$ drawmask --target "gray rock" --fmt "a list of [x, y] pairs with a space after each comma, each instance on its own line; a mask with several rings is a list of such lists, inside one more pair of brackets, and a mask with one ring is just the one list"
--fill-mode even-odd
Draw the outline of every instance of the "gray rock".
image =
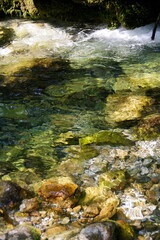
[[149, 171], [147, 167], [142, 167], [141, 171], [141, 175], [145, 175], [149, 173]]
[[153, 161], [154, 160], [150, 158], [146, 158], [145, 160], [144, 158], [143, 165], [143, 166], [148, 167], [150, 167]]
[[81, 230], [81, 231], [77, 239], [80, 240], [114, 240], [115, 238], [115, 224], [110, 222], [105, 222], [105, 224], [99, 223], [92, 224], [88, 226]]
[[6, 234], [5, 239], [6, 240], [40, 240], [40, 235], [36, 229], [30, 226], [20, 226], [18, 227], [14, 228], [16, 229], [11, 230]]
[[15, 206], [19, 203], [20, 203], [22, 199], [21, 190], [22, 190], [21, 187], [20, 187], [16, 184], [9, 181], [1, 181], [0, 184], [0, 208], [6, 207], [4, 208], [10, 208]]

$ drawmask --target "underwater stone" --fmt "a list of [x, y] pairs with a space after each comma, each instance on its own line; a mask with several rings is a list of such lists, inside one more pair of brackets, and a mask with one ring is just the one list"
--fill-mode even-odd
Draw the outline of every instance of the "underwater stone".
[[0, 207], [3, 208], [11, 209], [18, 205], [19, 205], [22, 200], [27, 194], [27, 192], [15, 183], [13, 183], [10, 181], [1, 181], [0, 184]]
[[0, 27], [0, 47], [2, 47], [8, 44], [9, 45], [11, 41], [12, 41], [14, 36], [14, 33], [13, 29], [10, 28]]
[[2, 177], [2, 176], [14, 171], [18, 170], [17, 169], [12, 163], [8, 161], [4, 162], [1, 161], [0, 166], [0, 177]]
[[21, 239], [26, 240], [40, 240], [40, 235], [38, 231], [37, 229], [36, 231], [36, 228], [29, 226], [19, 226], [9, 231], [6, 236], [8, 236], [4, 239], [7, 240], [23, 240]]
[[106, 187], [108, 189], [117, 190], [121, 190], [125, 188], [126, 182], [126, 175], [125, 171], [121, 170], [114, 170], [116, 171], [111, 171], [101, 174], [98, 178], [98, 185], [101, 187]]
[[22, 202], [22, 203], [19, 208], [21, 212], [32, 212], [38, 210], [40, 207], [40, 200], [39, 202], [36, 198], [33, 198], [29, 199], [24, 199]]
[[113, 124], [119, 123], [124, 121], [128, 121], [138, 119], [141, 117], [142, 111], [148, 110], [148, 109], [154, 102], [155, 101], [151, 98], [150, 97], [137, 95], [129, 94], [125, 92], [124, 93], [120, 92], [122, 93], [118, 93], [110, 95], [107, 97], [107, 101], [106, 108], [105, 107], [106, 118], [105, 118], [108, 123]]
[[134, 142], [126, 137], [123, 133], [114, 131], [104, 130], [97, 133], [95, 133], [92, 135], [81, 138], [79, 140], [80, 145], [95, 144], [99, 145], [103, 144], [107, 144], [113, 146], [121, 146], [119, 145], [129, 146], [134, 145]]
[[95, 239], [102, 240], [113, 240], [117, 238], [115, 238], [116, 226], [114, 222], [106, 222], [104, 223], [95, 223], [88, 226], [81, 230], [81, 231], [78, 237], [79, 240], [84, 240], [82, 239], [89, 240], [97, 240]]
[[62, 184], [48, 181], [49, 182], [45, 182], [39, 189], [38, 194], [44, 201], [52, 203], [62, 208], [66, 208], [73, 207], [79, 200], [80, 195], [81, 195], [78, 185], [71, 183], [66, 183]]
[[115, 222], [118, 223], [119, 227], [118, 231], [119, 235], [118, 239], [121, 240], [133, 240], [135, 236], [135, 233], [133, 229], [126, 221], [119, 220]]
[[84, 210], [87, 206], [92, 207], [96, 208], [94, 209], [99, 209], [99, 213], [98, 215], [94, 217], [93, 221], [96, 222], [101, 221], [105, 221], [110, 218], [116, 213], [116, 209], [119, 203], [119, 201], [116, 195], [112, 192], [104, 187], [87, 187], [85, 190], [85, 194], [84, 198], [80, 200], [79, 204], [81, 204], [84, 208]]
[[138, 126], [137, 126], [134, 128], [133, 129], [135, 133], [137, 139], [140, 140], [150, 140], [155, 139], [160, 136], [160, 114], [152, 114], [150, 115], [149, 115], [144, 118], [139, 122]]

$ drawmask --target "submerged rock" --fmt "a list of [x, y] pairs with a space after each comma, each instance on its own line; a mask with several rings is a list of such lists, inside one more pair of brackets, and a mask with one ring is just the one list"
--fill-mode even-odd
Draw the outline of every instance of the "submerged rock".
[[14, 229], [9, 231], [9, 233], [8, 231], [4, 240], [23, 240], [21, 239], [26, 240], [40, 240], [40, 234], [34, 227], [28, 226], [19, 226], [15, 228]]
[[[2, 86], [9, 88], [12, 88], [12, 91], [14, 91], [13, 87], [15, 87], [16, 92], [18, 87], [19, 88], [25, 86], [26, 89], [26, 84], [28, 84], [28, 88], [33, 87], [35, 80], [39, 80], [39, 88], [42, 83], [43, 87], [44, 87], [44, 79], [48, 79], [48, 75], [54, 79], [55, 78], [55, 74], [59, 71], [65, 69], [69, 67], [68, 65], [69, 65], [67, 61], [60, 58], [33, 58], [32, 56], [32, 59], [26, 57], [25, 59], [23, 55], [20, 57], [20, 61], [12, 63], [11, 65], [3, 66], [2, 65], [2, 70], [5, 74], [5, 78], [2, 84]], [[31, 85], [31, 82], [28, 83], [28, 79], [35, 79], [33, 80]], [[48, 85], [48, 81], [46, 81], [47, 87]], [[41, 79], [43, 81], [41, 84], [40, 82]], [[29, 48], [28, 51], [30, 51]], [[57, 79], [57, 74], [56, 77]]]
[[17, 169], [12, 163], [7, 161], [6, 162], [2, 162], [1, 160], [0, 167], [0, 177], [2, 177], [4, 175], [8, 174], [8, 173], [16, 171]]
[[129, 121], [138, 119], [142, 116], [142, 112], [148, 110], [148, 109], [154, 102], [154, 100], [152, 98], [145, 96], [136, 95], [124, 93], [124, 95], [119, 93], [116, 94], [110, 95], [109, 95], [107, 99], [107, 102], [105, 110], [106, 116], [106, 121], [113, 125], [124, 121]]
[[81, 231], [77, 238], [73, 238], [76, 240], [84, 240], [82, 239], [89, 240], [115, 240], [116, 238], [116, 227], [115, 223], [111, 222], [107, 222], [103, 223], [95, 223], [88, 226], [81, 230]]
[[120, 220], [115, 222], [118, 223], [119, 227], [118, 232], [119, 232], [118, 239], [123, 240], [131, 240], [135, 239], [135, 233], [133, 228], [125, 221]]
[[21, 206], [20, 204], [20, 208], [19, 208], [21, 212], [32, 212], [38, 210], [40, 207], [40, 200], [39, 202], [36, 198], [33, 198], [29, 199], [25, 199], [23, 200]]
[[[119, 201], [116, 195], [109, 190], [105, 190], [107, 189], [104, 187], [89, 187], [85, 189], [85, 196], [80, 202], [84, 208], [84, 215], [86, 218], [86, 211], [88, 211], [90, 210], [85, 207], [88, 205], [93, 214], [93, 208], [95, 208], [96, 212], [94, 211], [95, 216], [93, 220], [92, 221], [96, 222], [100, 221], [104, 221], [110, 218], [116, 213], [116, 209], [119, 203]], [[92, 210], [91, 208], [92, 206]]]
[[150, 140], [155, 139], [160, 136], [160, 114], [153, 114], [149, 115], [144, 118], [139, 122], [138, 126], [134, 128], [135, 133], [138, 140]]
[[26, 197], [27, 193], [26, 191], [16, 184], [11, 182], [12, 181], [1, 181], [0, 184], [0, 208], [4, 208], [11, 209], [15, 207], [20, 204], [23, 198]]
[[72, 207], [79, 201], [79, 197], [81, 194], [78, 185], [77, 185], [73, 183], [66, 183], [62, 184], [54, 182], [45, 182], [39, 189], [38, 194], [43, 200], [54, 204], [59, 207], [63, 208], [67, 208]]
[[87, 137], [80, 138], [79, 142], [81, 146], [82, 145], [93, 144], [93, 143], [99, 145], [103, 144], [107, 144], [113, 146], [118, 146], [122, 145], [126, 146], [130, 146], [134, 144], [134, 142], [126, 137], [122, 132], [107, 130], [103, 130], [105, 131], [101, 131], [90, 136], [85, 136]]
[[27, 189], [31, 191], [32, 191], [32, 185], [37, 182], [41, 180], [41, 178], [33, 171], [35, 170], [29, 169], [22, 169], [22, 170], [11, 172], [11, 173], [6, 175], [2, 177], [2, 181], [3, 180], [7, 181], [8, 180], [13, 182], [17, 184], [22, 188]]
[[11, 44], [9, 43], [13, 40], [14, 34], [14, 32], [12, 28], [10, 28], [0, 27], [0, 47], [2, 47], [8, 44]]
[[125, 171], [121, 170], [114, 170], [116, 171], [111, 171], [101, 174], [98, 178], [98, 183], [100, 187], [106, 187], [108, 189], [116, 190], [120, 190], [124, 189], [127, 181], [126, 176], [126, 175]]

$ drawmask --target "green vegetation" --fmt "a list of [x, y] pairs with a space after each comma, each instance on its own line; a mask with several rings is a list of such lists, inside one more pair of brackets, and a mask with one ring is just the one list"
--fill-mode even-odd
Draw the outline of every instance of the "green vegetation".
[[122, 25], [128, 28], [132, 28], [144, 25], [155, 21], [158, 14], [159, 8], [159, 3], [156, 3], [137, 0], [136, 1], [118, 0], [66, 0], [59, 1], [57, 0], [46, 1], [30, 0], [10, 0], [8, 1], [4, 0], [0, 0], [0, 17], [9, 16], [13, 17], [28, 18], [32, 18], [36, 19], [43, 18], [59, 20], [65, 21], [80, 22], [103, 23], [107, 24], [109, 28], [114, 28], [120, 25]]

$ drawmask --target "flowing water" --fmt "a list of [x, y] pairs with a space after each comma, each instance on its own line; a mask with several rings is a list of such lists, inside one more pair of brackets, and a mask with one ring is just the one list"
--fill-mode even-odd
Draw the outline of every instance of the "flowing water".
[[[79, 137], [86, 136], [104, 130], [117, 128], [121, 128], [125, 131], [129, 129], [137, 123], [137, 121], [124, 121], [123, 124], [116, 125], [113, 118], [107, 119], [105, 109], [107, 96], [111, 95], [125, 96], [129, 93], [138, 96], [146, 96], [153, 97], [155, 102], [154, 106], [149, 113], [159, 113], [160, 105], [160, 29], [157, 30], [155, 41], [151, 41], [151, 37], [153, 25], [149, 25], [132, 30], [128, 30], [121, 28], [114, 30], [110, 30], [103, 26], [62, 26], [57, 24], [41, 22], [18, 20], [0, 21], [0, 115], [1, 119], [0, 124], [0, 160], [1, 164], [8, 163], [7, 167], [1, 169], [1, 177], [9, 173], [26, 169], [32, 169], [43, 178], [53, 176], [57, 166], [67, 158], [68, 150], [68, 146], [77, 144]], [[64, 142], [70, 138], [70, 142]]]

